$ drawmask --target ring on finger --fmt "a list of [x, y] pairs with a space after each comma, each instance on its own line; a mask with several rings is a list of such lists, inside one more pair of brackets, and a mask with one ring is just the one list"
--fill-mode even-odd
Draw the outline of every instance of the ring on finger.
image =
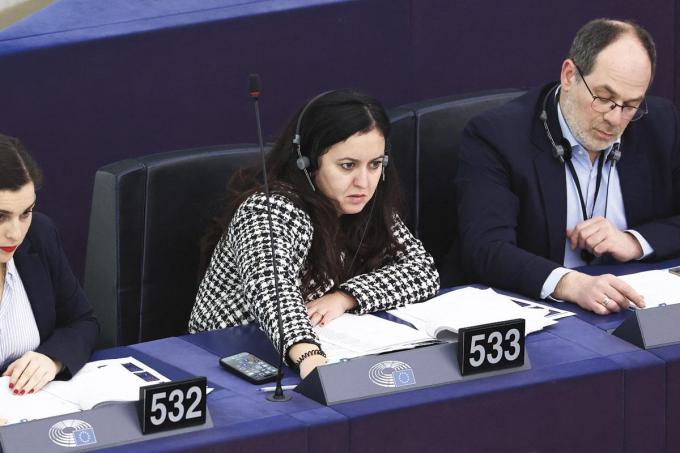
[[611, 301], [607, 296], [605, 296], [601, 303], [606, 309], [607, 307]]

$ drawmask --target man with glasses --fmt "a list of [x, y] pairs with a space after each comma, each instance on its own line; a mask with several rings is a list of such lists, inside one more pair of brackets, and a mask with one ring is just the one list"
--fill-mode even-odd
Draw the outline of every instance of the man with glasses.
[[569, 301], [599, 314], [613, 313], [631, 305], [644, 306], [644, 299], [625, 282], [611, 275], [593, 277], [571, 269], [589, 264], [650, 259], [667, 259], [680, 253], [680, 126], [676, 109], [671, 102], [646, 95], [655, 71], [656, 53], [654, 42], [646, 30], [631, 22], [596, 19], [580, 28], [562, 65], [559, 83], [552, 83], [471, 120], [463, 135], [456, 185], [459, 210], [459, 247], [468, 278], [535, 297]]

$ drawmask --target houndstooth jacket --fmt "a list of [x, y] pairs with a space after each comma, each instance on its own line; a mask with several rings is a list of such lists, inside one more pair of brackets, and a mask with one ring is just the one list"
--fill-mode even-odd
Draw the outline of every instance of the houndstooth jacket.
[[[189, 331], [193, 333], [258, 322], [274, 344], [278, 346], [277, 311], [272, 266], [266, 198], [263, 193], [256, 193], [244, 201], [237, 210], [227, 230], [216, 246], [207, 271], [200, 285], [189, 323]], [[304, 303], [317, 299], [334, 288], [334, 281], [329, 281], [316, 285], [316, 289], [303, 300], [301, 288], [308, 253], [312, 245], [313, 227], [310, 217], [283, 194], [272, 194], [272, 224], [276, 247], [277, 265], [286, 358], [289, 348], [298, 342], [320, 343], [310, 323]], [[372, 272], [356, 276], [337, 286], [359, 302], [353, 313], [361, 314], [390, 309], [430, 298], [439, 288], [439, 277], [432, 258], [424, 249], [420, 241], [414, 238], [402, 221], [397, 218], [393, 227], [395, 237], [404, 247], [404, 252], [398, 252], [390, 263]]]

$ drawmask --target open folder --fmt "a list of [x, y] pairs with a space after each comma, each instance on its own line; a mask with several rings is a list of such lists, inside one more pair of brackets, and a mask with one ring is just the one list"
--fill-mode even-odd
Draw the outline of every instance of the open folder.
[[460, 328], [500, 321], [521, 318], [526, 320], [526, 334], [541, 330], [545, 327], [556, 323], [560, 317], [573, 316], [572, 312], [561, 310], [532, 301], [504, 296], [490, 289], [482, 290], [477, 288], [469, 287], [443, 294], [425, 302], [409, 305], [392, 310], [389, 313], [413, 325], [415, 329], [405, 325], [370, 315], [359, 316], [350, 314], [345, 314], [321, 327], [315, 328], [330, 363], [355, 357], [415, 347], [439, 341], [455, 341]]
[[322, 348], [326, 354], [328, 362], [332, 363], [356, 357], [416, 347], [420, 345], [432, 343], [433, 339], [424, 332], [419, 331], [405, 325], [390, 321], [371, 315], [358, 316], [353, 314], [346, 313], [321, 327], [317, 326], [315, 330], [320, 340]]
[[560, 317], [574, 315], [571, 313], [546, 306], [529, 300], [515, 299], [500, 294], [491, 289], [480, 289], [472, 287], [468, 287], [445, 293], [422, 303], [408, 305], [391, 311], [390, 313], [410, 323], [420, 330], [424, 331], [433, 338], [444, 339], [455, 339], [455, 335], [461, 328], [520, 318], [526, 321], [526, 334], [537, 332], [550, 325], [555, 324]]
[[139, 400], [139, 387], [162, 382], [168, 382], [169, 380], [144, 364], [131, 357], [97, 361], [88, 363], [68, 381], [52, 381], [41, 390], [33, 394], [14, 395], [8, 386], [10, 377], [0, 378], [0, 418], [6, 419], [11, 423], [27, 421], [86, 410], [104, 403]]

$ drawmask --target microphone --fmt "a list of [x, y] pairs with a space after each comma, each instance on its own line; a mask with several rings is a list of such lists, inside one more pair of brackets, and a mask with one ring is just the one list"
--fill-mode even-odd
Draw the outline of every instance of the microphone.
[[258, 139], [261, 155], [261, 160], [267, 209], [267, 214], [270, 233], [269, 235], [273, 269], [275, 295], [277, 303], [277, 315], [279, 339], [279, 363], [277, 369], [276, 387], [274, 393], [267, 396], [266, 399], [273, 402], [280, 402], [289, 401], [292, 397], [285, 394], [282, 386], [284, 349], [283, 338], [283, 325], [281, 313], [281, 305], [279, 295], [278, 273], [276, 262], [276, 250], [273, 235], [273, 225], [272, 221], [270, 193], [269, 189], [263, 138], [261, 126], [261, 119], [259, 109], [259, 97], [261, 93], [260, 79], [258, 74], [250, 74], [248, 77], [248, 91], [250, 96], [253, 100], [256, 120]]

